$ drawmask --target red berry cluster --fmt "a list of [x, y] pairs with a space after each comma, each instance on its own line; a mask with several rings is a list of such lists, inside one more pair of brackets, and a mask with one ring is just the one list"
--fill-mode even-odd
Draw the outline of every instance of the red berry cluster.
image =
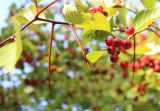
[[[135, 71], [142, 68], [147, 67], [153, 68], [155, 72], [160, 72], [160, 60], [156, 60], [152, 58], [149, 56], [142, 56], [139, 60], [135, 61], [135, 66], [134, 71]], [[130, 63], [130, 66], [133, 67], [133, 63]]]
[[102, 6], [93, 6], [95, 7], [91, 7], [89, 10], [89, 12], [94, 14], [95, 13], [99, 12], [103, 14], [103, 15], [107, 17], [108, 15], [108, 13], [104, 10]]
[[125, 49], [130, 49], [132, 46], [132, 44], [130, 40], [128, 39], [123, 41], [122, 39], [118, 38], [115, 39], [109, 36], [109, 37], [106, 38], [105, 42], [107, 46], [107, 50], [110, 55], [110, 61], [114, 63], [117, 63], [119, 58], [118, 55], [120, 52], [120, 50]]

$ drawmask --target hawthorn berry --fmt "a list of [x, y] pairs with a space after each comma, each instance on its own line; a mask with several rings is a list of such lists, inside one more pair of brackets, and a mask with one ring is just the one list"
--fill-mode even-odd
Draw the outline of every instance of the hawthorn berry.
[[137, 91], [141, 94], [143, 94], [145, 90], [145, 84], [142, 83], [138, 86]]
[[155, 73], [156, 72], [160, 72], [160, 66], [158, 65], [157, 64], [154, 68]]
[[135, 30], [133, 26], [128, 26], [127, 28], [126, 26], [125, 33], [129, 35], [135, 34], [134, 33]]
[[160, 65], [160, 60], [154, 60], [154, 64], [156, 65]]
[[117, 54], [112, 54], [110, 57], [110, 61], [114, 63], [117, 63], [119, 58]]
[[132, 46], [132, 44], [130, 40], [128, 39], [126, 40], [124, 40], [123, 44], [123, 48], [126, 49], [130, 49]]
[[116, 47], [111, 46], [107, 48], [109, 54], [115, 54], [116, 49], [114, 48]]
[[114, 42], [114, 39], [111, 37], [107, 37], [105, 41], [106, 45], [108, 46], [112, 46]]
[[103, 12], [103, 7], [101, 6], [96, 6], [94, 7], [97, 12]]
[[107, 17], [108, 15], [109, 14], [105, 11], [103, 11], [102, 14]]
[[123, 71], [121, 75], [122, 77], [122, 78], [126, 79], [127, 77], [127, 72]]
[[114, 46], [117, 47], [121, 47], [123, 43], [122, 39], [118, 38], [116, 39], [114, 39]]
[[97, 12], [95, 8], [96, 7], [91, 7], [89, 10], [90, 13], [96, 13]]
[[128, 62], [126, 61], [122, 61], [121, 63], [121, 67], [124, 69], [126, 69], [128, 66]]

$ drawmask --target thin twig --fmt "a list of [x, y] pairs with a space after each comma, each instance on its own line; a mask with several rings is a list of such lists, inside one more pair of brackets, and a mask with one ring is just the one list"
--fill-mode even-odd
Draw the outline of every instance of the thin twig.
[[35, 17], [37, 18], [39, 15], [49, 7], [58, 1], [60, 0], [56, 0], [52, 1], [52, 2], [48, 4], [37, 13]]
[[[0, 46], [1, 46], [7, 42], [14, 39], [15, 38], [15, 34], [6, 39], [1, 42], [0, 41]], [[31, 21], [23, 27], [22, 26], [21, 31], [23, 31], [25, 29], [31, 24], [35, 21], [35, 19]]]
[[48, 68], [49, 78], [48, 77], [49, 83], [49, 89], [51, 92], [51, 57], [52, 47], [52, 43], [54, 31], [54, 23], [52, 23], [51, 31], [49, 43], [50, 45], [49, 44], [48, 56], [49, 54], [48, 59], [48, 66], [49, 64]]
[[158, 35], [156, 36], [160, 37], [160, 35], [155, 31], [151, 28], [146, 29], [152, 32], [156, 34], [154, 35]]
[[133, 70], [132, 68], [133, 71], [131, 83], [131, 87], [134, 83], [133, 83], [135, 72], [135, 67], [136, 55], [136, 41], [135, 34], [133, 40], [134, 38], [134, 49], [133, 62]]
[[[23, 27], [22, 27], [21, 31], [22, 31], [35, 21], [36, 21], [39, 15], [48, 8], [52, 5], [58, 1], [60, 0], [55, 0], [53, 1], [40, 10], [35, 16], [35, 18]], [[1, 42], [0, 43], [0, 47], [7, 42], [14, 39], [15, 38], [15, 34], [13, 35]]]
[[42, 21], [50, 23], [54, 23], [54, 25], [58, 24], [65, 25], [69, 25], [69, 23], [65, 22], [63, 22], [51, 20], [40, 18], [39, 17], [35, 20], [40, 21]]
[[73, 24], [70, 24], [70, 27], [75, 37], [77, 42], [80, 47], [85, 60], [87, 66], [91, 74], [94, 81], [96, 80], [94, 75], [92, 71], [89, 63], [86, 57], [86, 54], [81, 43], [75, 30], [75, 28]]
[[135, 14], [138, 14], [136, 12], [128, 8], [123, 6], [123, 8], [124, 8], [131, 12]]

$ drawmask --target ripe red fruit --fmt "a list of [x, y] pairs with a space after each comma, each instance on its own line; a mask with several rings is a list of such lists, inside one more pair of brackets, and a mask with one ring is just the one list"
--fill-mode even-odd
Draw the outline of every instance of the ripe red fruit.
[[154, 60], [154, 64], [156, 65], [160, 65], [160, 60]]
[[133, 26], [130, 26], [126, 28], [125, 31], [126, 34], [130, 35], [134, 34], [134, 33], [135, 30]]
[[156, 72], [160, 72], [160, 66], [158, 65], [157, 64], [154, 68], [155, 73]]
[[141, 94], [143, 94], [145, 90], [145, 85], [142, 83], [138, 86], [137, 91]]
[[106, 45], [108, 46], [112, 46], [113, 45], [114, 39], [111, 37], [107, 37], [105, 41]]
[[124, 40], [123, 44], [123, 48], [126, 49], [130, 49], [132, 46], [132, 44], [130, 40], [128, 39], [126, 40]]
[[27, 51], [23, 50], [22, 53], [22, 55], [26, 57], [27, 55], [28, 57], [28, 55]]
[[126, 61], [122, 61], [121, 63], [121, 67], [124, 69], [126, 69], [128, 66], [128, 62]]
[[89, 10], [90, 13], [96, 13], [97, 11], [95, 7], [91, 7]]
[[108, 15], [109, 14], [105, 11], [103, 11], [102, 14], [107, 17]]
[[123, 40], [119, 38], [118, 39], [114, 39], [114, 46], [117, 47], [121, 47], [123, 44]]
[[96, 6], [94, 7], [97, 12], [103, 12], [103, 7], [101, 6]]
[[121, 75], [122, 77], [122, 78], [126, 79], [127, 78], [127, 74], [124, 70]]
[[114, 63], [118, 62], [118, 60], [119, 58], [117, 54], [112, 54], [110, 57], [110, 61]]
[[109, 54], [115, 54], [116, 49], [114, 48], [116, 47], [110, 46], [110, 48], [109, 46], [107, 50]]

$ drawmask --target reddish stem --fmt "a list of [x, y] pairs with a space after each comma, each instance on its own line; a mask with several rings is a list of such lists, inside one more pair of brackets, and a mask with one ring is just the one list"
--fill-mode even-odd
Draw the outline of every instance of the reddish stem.
[[133, 63], [133, 70], [132, 68], [133, 71], [131, 83], [131, 87], [134, 83], [133, 83], [135, 72], [135, 67], [136, 55], [136, 41], [135, 34], [133, 40], [134, 38], [134, 50]]
[[85, 60], [87, 66], [91, 74], [94, 81], [96, 80], [94, 75], [92, 71], [89, 63], [86, 57], [86, 54], [84, 50], [80, 40], [79, 39], [77, 34], [75, 30], [75, 28], [73, 24], [70, 24], [70, 27], [75, 37], [77, 42], [80, 47]]
[[60, 0], [56, 0], [52, 1], [52, 2], [48, 4], [37, 13], [35, 17], [37, 18], [39, 15], [49, 7], [58, 1]]
[[49, 44], [48, 56], [49, 54], [48, 59], [49, 59], [48, 62], [49, 67], [48, 68], [49, 76], [49, 80], [48, 78], [49, 82], [49, 88], [51, 91], [51, 55], [52, 47], [52, 43], [54, 31], [54, 23], [52, 23], [51, 31], [49, 43], [50, 45]]

